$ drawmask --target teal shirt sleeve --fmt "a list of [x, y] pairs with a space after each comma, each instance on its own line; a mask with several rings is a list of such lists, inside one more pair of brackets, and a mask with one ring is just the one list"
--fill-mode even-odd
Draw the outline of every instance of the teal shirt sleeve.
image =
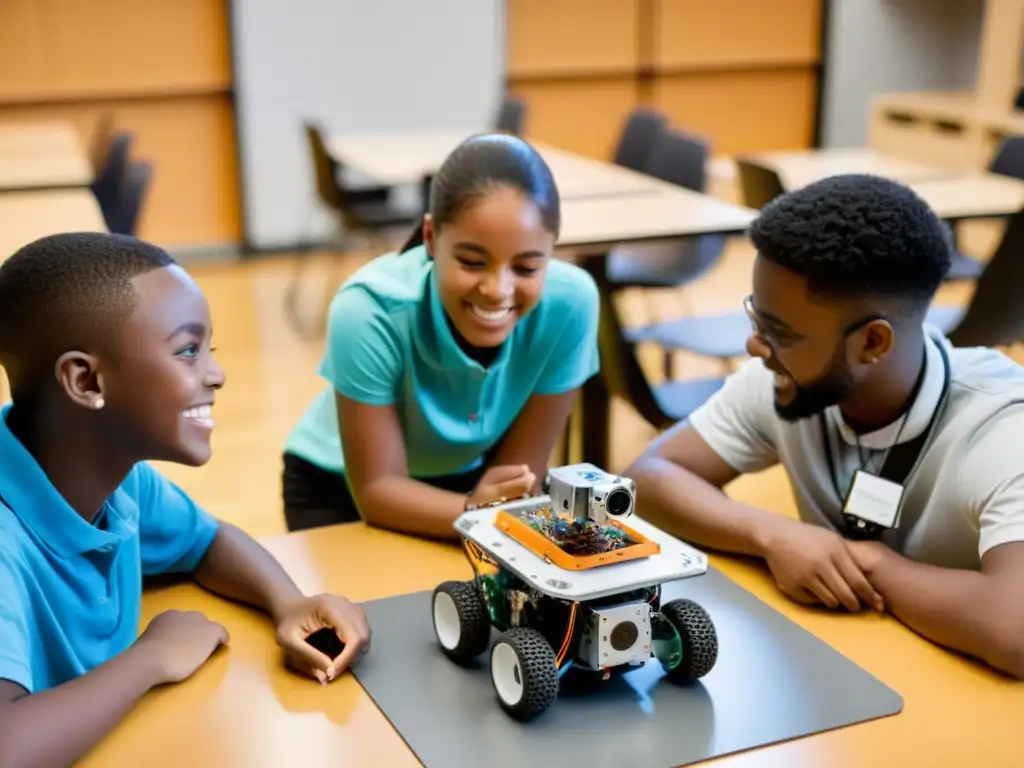
[[[0, 548], [0, 678], [15, 683], [30, 693], [33, 693], [30, 650], [30, 625], [24, 587], [16, 565], [11, 556]], [[5, 533], [0, 527], [0, 536]]]
[[600, 370], [600, 359], [598, 345], [598, 331], [600, 304], [598, 289], [592, 278], [583, 272], [584, 279], [574, 286], [573, 291], [561, 297], [557, 305], [551, 308], [552, 318], [564, 319], [550, 354], [534, 389], [537, 394], [548, 395], [561, 394], [580, 387]]
[[393, 322], [383, 306], [361, 286], [350, 286], [339, 292], [332, 302], [329, 313], [326, 352], [318, 372], [341, 394], [355, 401], [371, 405], [390, 405], [395, 403], [402, 369], [402, 348]]
[[133, 471], [140, 517], [139, 522], [140, 548], [143, 575], [153, 575], [167, 573], [187, 573], [195, 570], [214, 540], [219, 527], [218, 521], [194, 502], [184, 491], [147, 464], [140, 464]]

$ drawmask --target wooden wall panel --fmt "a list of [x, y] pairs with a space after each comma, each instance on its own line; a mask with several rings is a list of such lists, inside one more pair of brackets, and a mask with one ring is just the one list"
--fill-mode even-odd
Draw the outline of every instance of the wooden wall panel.
[[653, 59], [656, 69], [694, 69], [812, 65], [820, 59], [821, 0], [681, 0], [654, 0]]
[[0, 57], [0, 102], [11, 102], [147, 95], [183, 92], [229, 90], [231, 82], [227, 19], [223, 3], [212, 0], [154, 0], [145, 3], [132, 0], [5, 0], [0, 6]]
[[813, 139], [816, 92], [816, 76], [811, 70], [780, 71], [707, 72], [659, 77], [654, 83], [655, 102], [676, 124], [706, 136], [712, 144], [712, 153], [718, 155], [749, 151], [808, 147]]
[[83, 147], [88, 148], [101, 115], [107, 111], [113, 116], [113, 129], [135, 133], [132, 157], [154, 163], [152, 185], [141, 216], [138, 235], [165, 246], [205, 245], [238, 242], [241, 238], [240, 207], [236, 162], [233, 105], [226, 96], [185, 96], [179, 98], [132, 102], [108, 101], [69, 104], [31, 105], [0, 110], [0, 120], [70, 119], [82, 137]]
[[527, 139], [545, 143], [599, 159], [609, 159], [628, 113], [637, 103], [636, 81], [629, 76], [618, 78], [605, 77], [593, 80], [576, 80], [522, 83], [514, 87], [514, 93], [529, 103], [529, 115], [525, 133]]
[[506, 0], [506, 63], [508, 75], [514, 80], [534, 76], [555, 76], [632, 73], [636, 68], [639, 60], [639, 6], [644, 0]]
[[506, 0], [508, 87], [529, 103], [529, 133], [536, 138], [590, 156], [607, 158], [629, 111], [640, 102], [660, 106], [677, 125], [694, 129], [708, 137], [716, 154], [780, 148], [806, 148], [813, 143], [821, 49], [823, 0], [613, 0]]
[[132, 131], [137, 136], [133, 156], [155, 163], [152, 185], [143, 211], [138, 235], [168, 246], [208, 245], [239, 242], [241, 232], [227, 4], [221, 0], [8, 0], [0, 3], [0, 121], [52, 118], [70, 120], [79, 130], [86, 149], [101, 114], [111, 113], [115, 130]]

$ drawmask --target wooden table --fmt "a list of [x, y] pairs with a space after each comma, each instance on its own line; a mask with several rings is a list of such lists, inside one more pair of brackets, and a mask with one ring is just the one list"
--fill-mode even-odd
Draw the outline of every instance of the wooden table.
[[848, 174], [870, 174], [885, 177], [906, 183], [936, 179], [955, 178], [963, 173], [947, 168], [917, 163], [868, 148], [828, 149], [766, 152], [749, 155], [750, 159], [778, 173], [785, 189], [796, 189], [830, 176]]
[[[349, 167], [377, 183], [384, 185], [418, 184], [425, 175], [434, 174], [457, 145], [475, 131], [451, 131], [348, 135], [331, 136], [326, 141], [328, 152], [345, 167]], [[562, 199], [607, 197], [615, 195], [654, 194], [666, 186], [665, 182], [625, 168], [538, 143], [532, 143], [548, 164], [556, 180]]]
[[22, 246], [46, 235], [68, 231], [107, 231], [104, 219], [96, 198], [89, 189], [49, 190], [0, 194], [0, 263]]
[[657, 190], [644, 194], [568, 199], [562, 203], [562, 231], [558, 242], [560, 247], [595, 247], [650, 240], [676, 238], [704, 234], [739, 234], [745, 231], [758, 212], [700, 193], [667, 184]]
[[81, 188], [86, 189], [92, 182], [94, 178], [92, 167], [87, 157], [81, 153], [70, 152], [26, 151], [22, 152], [0, 151], [0, 194], [53, 189]]
[[955, 178], [914, 182], [908, 185], [927, 202], [939, 216], [949, 221], [1010, 216], [1024, 208], [1024, 181], [1002, 175], [987, 173], [974, 173]]
[[32, 122], [19, 121], [0, 123], [0, 156], [14, 150], [60, 152], [81, 152], [80, 139], [72, 124], [59, 121], [46, 121]]
[[[152, 692], [126, 721], [79, 765], [100, 768], [138, 765], [142, 755], [146, 766], [271, 766], [401, 768], [420, 764], [350, 673], [325, 688], [284, 669], [269, 623], [259, 614], [211, 596], [188, 584], [146, 593], [142, 622], [169, 608], [200, 610], [227, 627], [232, 643], [186, 683]], [[1024, 748], [1018, 736], [1024, 704], [1024, 687], [929, 643], [888, 616], [833, 614], [800, 606], [782, 598], [762, 567], [713, 557], [713, 566], [896, 689], [905, 699], [904, 711], [895, 716], [722, 758], [714, 765], [855, 768], [866, 766], [942, 766], [953, 765], [1016, 766], [1024, 764]], [[306, 592], [334, 591], [360, 601], [434, 588], [442, 579], [471, 577], [471, 571], [460, 549], [370, 529], [358, 523], [270, 538], [264, 542]]]
[[87, 187], [94, 180], [94, 174], [91, 162], [72, 126], [59, 122], [35, 123], [0, 123], [0, 193], [31, 191], [44, 189]]

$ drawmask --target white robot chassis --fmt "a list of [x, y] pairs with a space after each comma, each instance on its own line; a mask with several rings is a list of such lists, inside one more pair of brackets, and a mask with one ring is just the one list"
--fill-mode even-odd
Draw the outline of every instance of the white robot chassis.
[[[443, 654], [458, 664], [468, 664], [490, 648], [490, 677], [501, 707], [516, 720], [529, 721], [546, 711], [556, 700], [561, 676], [571, 668], [607, 679], [614, 673], [629, 671], [656, 657], [670, 680], [687, 685], [708, 674], [718, 660], [717, 630], [706, 610], [692, 600], [680, 599], [661, 605], [661, 584], [706, 573], [706, 555], [636, 517], [626, 526], [620, 522], [631, 515], [636, 501], [632, 481], [606, 473], [590, 464], [554, 468], [547, 477], [548, 494], [465, 512], [455, 523], [476, 577], [470, 581], [447, 581], [437, 586], [432, 597], [433, 626]], [[567, 555], [556, 541], [541, 534], [523, 519], [540, 511], [563, 527], [577, 523], [594, 524], [628, 537], [633, 545], [582, 556]], [[490, 644], [492, 626], [501, 634]]]

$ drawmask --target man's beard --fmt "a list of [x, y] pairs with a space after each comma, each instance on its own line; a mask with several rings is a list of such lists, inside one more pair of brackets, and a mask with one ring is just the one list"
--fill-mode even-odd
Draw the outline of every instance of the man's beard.
[[834, 358], [825, 374], [816, 381], [807, 385], [800, 386], [790, 377], [797, 391], [794, 397], [787, 404], [782, 405], [775, 401], [775, 411], [780, 418], [788, 422], [794, 422], [815, 416], [829, 407], [839, 404], [853, 393], [856, 383], [846, 366], [841, 351]]

